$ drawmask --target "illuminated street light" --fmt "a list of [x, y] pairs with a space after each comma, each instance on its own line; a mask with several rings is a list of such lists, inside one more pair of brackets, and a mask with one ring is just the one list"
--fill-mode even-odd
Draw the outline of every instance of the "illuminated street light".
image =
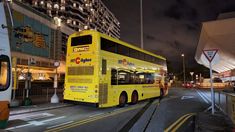
[[185, 86], [185, 63], [184, 56], [186, 55], [182, 54], [181, 55], [183, 59], [183, 72], [184, 84]]

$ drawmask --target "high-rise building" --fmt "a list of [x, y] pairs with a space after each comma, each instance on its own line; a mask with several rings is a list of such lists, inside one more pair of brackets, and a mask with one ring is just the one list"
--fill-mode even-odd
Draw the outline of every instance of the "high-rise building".
[[64, 23], [71, 28], [76, 31], [80, 31], [86, 29], [93, 29], [98, 31], [109, 35], [116, 38], [120, 38], [120, 24], [116, 17], [109, 10], [103, 3], [101, 0], [51, 0], [53, 1], [45, 0], [34, 0], [30, 1], [26, 0], [22, 0], [22, 2], [26, 2], [28, 3], [34, 8], [42, 12], [55, 19], [59, 19]]

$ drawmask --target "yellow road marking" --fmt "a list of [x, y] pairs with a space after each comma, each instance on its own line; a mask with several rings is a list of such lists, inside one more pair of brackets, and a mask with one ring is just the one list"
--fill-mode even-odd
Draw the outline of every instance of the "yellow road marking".
[[171, 125], [166, 129], [165, 128], [164, 132], [168, 132], [173, 129], [176, 127], [174, 126], [179, 126], [176, 124], [180, 123], [182, 126], [181, 122], [185, 121], [183, 122], [187, 121], [183, 119], [187, 118], [188, 119], [187, 117], [191, 117], [191, 116], [196, 114], [194, 113], [189, 113], [187, 114], [186, 114], [182, 116]]
[[[95, 116], [91, 118], [86, 119], [79, 121], [64, 125], [64, 126], [59, 127], [51, 129], [46, 130], [45, 132], [51, 132], [60, 131], [71, 128], [81, 125], [94, 121], [104, 118], [111, 116], [112, 116], [125, 112], [130, 111], [135, 109], [140, 108], [144, 106], [144, 104], [137, 106], [128, 108], [126, 109], [121, 110], [112, 112], [110, 114], [109, 112], [101, 115]], [[154, 102], [153, 104], [155, 104]], [[158, 105], [158, 102], [157, 103]]]
[[178, 130], [179, 127], [183, 125], [182, 124], [186, 121], [191, 117], [195, 115], [195, 113], [190, 115], [188, 115], [184, 120], [183, 118], [183, 122], [182, 120], [177, 126], [176, 125], [172, 131], [174, 131]]

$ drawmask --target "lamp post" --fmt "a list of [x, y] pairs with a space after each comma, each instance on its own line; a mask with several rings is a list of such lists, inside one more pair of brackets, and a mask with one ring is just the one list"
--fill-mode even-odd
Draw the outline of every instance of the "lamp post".
[[181, 54], [181, 55], [183, 59], [183, 74], [184, 84], [185, 86], [185, 65], [184, 54]]
[[55, 72], [54, 81], [54, 94], [51, 98], [51, 103], [59, 103], [59, 99], [56, 92], [58, 85], [58, 76], [57, 69], [60, 65], [60, 62], [59, 61], [55, 61], [54, 63], [56, 74]]
[[141, 49], [144, 49], [143, 38], [143, 9], [142, 0], [140, 0], [140, 26], [141, 32], [140, 30], [141, 35], [140, 33], [141, 37]]

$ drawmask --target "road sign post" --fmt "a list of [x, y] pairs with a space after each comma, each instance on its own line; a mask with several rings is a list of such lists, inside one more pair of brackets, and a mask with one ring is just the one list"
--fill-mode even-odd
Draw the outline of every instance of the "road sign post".
[[212, 72], [212, 62], [215, 56], [218, 51], [218, 49], [211, 49], [207, 50], [203, 50], [203, 53], [209, 62], [210, 74], [210, 80], [211, 94], [211, 104], [212, 102], [211, 107], [209, 107], [209, 109], [211, 108], [212, 109], [212, 113], [213, 115], [215, 111], [214, 106], [215, 106], [214, 91], [213, 85]]

